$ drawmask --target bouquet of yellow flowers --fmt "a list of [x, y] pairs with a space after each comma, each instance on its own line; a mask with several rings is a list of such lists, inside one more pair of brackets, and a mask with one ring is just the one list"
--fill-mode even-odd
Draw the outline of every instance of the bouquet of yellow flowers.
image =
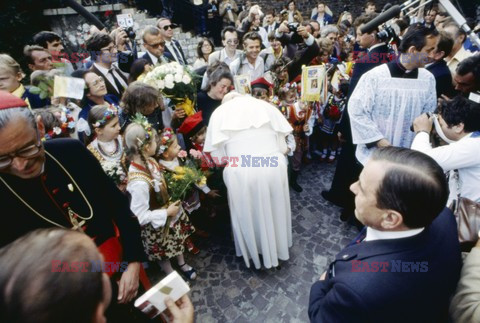
[[[170, 197], [170, 201], [185, 200], [186, 195], [195, 184], [201, 186], [206, 185], [206, 179], [205, 175], [201, 169], [197, 167], [194, 163], [189, 160], [183, 166], [179, 166], [175, 167], [174, 172], [167, 172], [165, 176], [167, 183], [168, 190]], [[186, 158], [184, 157], [180, 157], [180, 155], [186, 156], [185, 151], [180, 151], [179, 155], [180, 158]]]

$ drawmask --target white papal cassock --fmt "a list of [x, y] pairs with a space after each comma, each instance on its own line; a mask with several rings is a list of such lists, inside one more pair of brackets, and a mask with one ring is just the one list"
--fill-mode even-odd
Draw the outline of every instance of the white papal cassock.
[[263, 265], [267, 268], [278, 266], [278, 259], [286, 261], [289, 257], [289, 249], [292, 245], [291, 213], [287, 170], [286, 149], [286, 136], [293, 130], [284, 117], [272, 104], [247, 96], [241, 96], [230, 100], [216, 109], [212, 115], [208, 127], [204, 151], [211, 152], [213, 158], [219, 159], [227, 157], [229, 162], [223, 173], [224, 180], [227, 187], [232, 226], [237, 257], [242, 255], [248, 268], [250, 258], [257, 269], [261, 267], [259, 253], [263, 258]]

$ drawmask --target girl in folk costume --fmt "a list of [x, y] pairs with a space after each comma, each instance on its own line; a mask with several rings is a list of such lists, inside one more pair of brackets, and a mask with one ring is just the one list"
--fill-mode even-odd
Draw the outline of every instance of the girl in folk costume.
[[127, 153], [131, 161], [129, 169], [127, 190], [131, 196], [131, 210], [136, 216], [141, 226], [141, 235], [145, 251], [150, 261], [157, 261], [167, 275], [173, 271], [170, 259], [175, 257], [181, 270], [187, 279], [192, 280], [196, 278], [196, 271], [186, 263], [183, 255], [185, 240], [195, 231], [178, 201], [169, 205], [169, 197], [165, 180], [159, 165], [153, 157], [157, 150], [157, 141], [156, 132], [143, 116], [137, 116], [127, 128], [124, 137]]
[[342, 118], [345, 109], [348, 91], [348, 83], [342, 82], [341, 84], [331, 84], [332, 91], [328, 95], [326, 103], [322, 106], [320, 108], [318, 115], [318, 119], [320, 139], [322, 150], [320, 161], [326, 161], [331, 164], [335, 161], [337, 153], [337, 149], [339, 149], [339, 143], [337, 135], [338, 133], [338, 125]]
[[293, 129], [292, 135], [293, 134], [295, 145], [292, 145], [293, 151], [293, 155], [289, 158], [291, 167], [290, 185], [295, 191], [300, 192], [303, 190], [297, 182], [298, 174], [299, 173], [303, 157], [308, 151], [308, 138], [313, 132], [314, 115], [310, 104], [297, 100], [297, 85], [284, 88], [279, 91], [279, 98], [281, 101], [280, 111], [284, 114]]
[[90, 110], [88, 116], [88, 121], [89, 127], [81, 130], [91, 139], [95, 138], [86, 146], [98, 160], [106, 173], [116, 184], [121, 191], [125, 192], [127, 183], [126, 164], [125, 156], [122, 143], [122, 138], [120, 135], [120, 128], [117, 108], [112, 105], [97, 105]]
[[[160, 136], [160, 145], [157, 151], [160, 165], [164, 167], [168, 172], [176, 173], [175, 169], [180, 166], [183, 166], [185, 158], [187, 157], [187, 153], [182, 150], [172, 129], [166, 127]], [[193, 189], [186, 197], [182, 204], [183, 207], [189, 215], [195, 218], [194, 214], [201, 206], [198, 190]], [[201, 185], [195, 184], [196, 187], [209, 197], [217, 197], [218, 195], [217, 191], [211, 189], [205, 184]], [[200, 250], [196, 247], [190, 238], [185, 241], [188, 251], [194, 254], [198, 254]], [[200, 235], [209, 235], [202, 231], [201, 231]]]

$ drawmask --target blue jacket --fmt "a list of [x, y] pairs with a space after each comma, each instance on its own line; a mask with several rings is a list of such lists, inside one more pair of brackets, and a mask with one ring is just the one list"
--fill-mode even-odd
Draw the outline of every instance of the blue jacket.
[[308, 313], [311, 322], [447, 322], [449, 298], [454, 291], [460, 275], [461, 259], [455, 218], [449, 209], [445, 209], [431, 225], [425, 228], [421, 233], [411, 237], [397, 239], [366, 241], [348, 246], [338, 254], [330, 266], [325, 280], [314, 283], [311, 289]]
[[[330, 15], [326, 13], [325, 12], [323, 17], [324, 25], [329, 25], [333, 23], [333, 17]], [[318, 16], [318, 14], [316, 14], [312, 16], [312, 20], [317, 20]]]

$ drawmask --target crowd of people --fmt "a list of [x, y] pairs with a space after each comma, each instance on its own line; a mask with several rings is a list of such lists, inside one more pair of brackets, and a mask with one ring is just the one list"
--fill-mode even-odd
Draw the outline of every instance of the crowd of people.
[[[156, 263], [165, 275], [177, 270], [187, 281], [194, 281], [202, 269], [189, 266], [185, 252], [200, 257], [195, 239], [209, 237], [230, 227], [237, 257], [243, 257], [246, 267], [271, 268], [290, 258], [289, 249], [293, 245], [290, 199], [305, 193], [299, 182], [304, 165], [312, 163], [337, 163], [330, 189], [322, 191], [322, 198], [342, 208], [339, 219], [357, 227], [361, 234], [340, 252], [311, 289], [308, 316], [314, 322], [445, 321], [450, 317], [457, 322], [480, 320], [478, 298], [480, 294], [479, 257], [480, 161], [480, 56], [477, 46], [444, 8], [426, 4], [413, 13], [404, 11], [388, 24], [364, 28], [379, 15], [374, 2], [366, 2], [363, 13], [356, 18], [349, 12], [332, 12], [326, 3], [317, 3], [306, 17], [292, 0], [279, 13], [249, 1], [242, 7], [234, 0], [199, 2], [196, 32], [203, 35], [196, 48], [197, 59], [190, 62], [175, 34], [171, 1], [162, 1], [165, 10], [155, 24], [141, 30], [143, 52], [138, 54], [124, 29], [100, 30], [92, 25], [85, 52], [67, 57], [61, 36], [51, 31], [39, 31], [24, 48], [24, 59], [0, 53], [0, 193], [5, 214], [12, 219], [0, 232], [0, 262], [5, 265], [0, 278], [0, 321], [12, 322], [76, 320], [111, 321], [146, 320], [131, 307], [140, 287], [145, 290], [152, 286], [141, 262]], [[51, 271], [50, 262], [58, 259], [67, 264], [96, 261], [127, 263], [126, 271], [106, 274], [77, 270], [75, 276]], [[193, 306], [186, 295], [177, 302], [166, 301], [170, 316], [179, 322], [193, 322]], [[325, 74], [309, 86], [318, 89], [315, 100], [306, 99], [305, 66], [320, 66]], [[57, 95], [62, 77], [85, 85], [78, 98]], [[180, 100], [186, 85], [195, 88], [188, 100]], [[42, 295], [33, 307], [28, 305], [32, 295]], [[174, 69], [173, 75], [161, 75], [161, 67]], [[461, 252], [469, 252], [462, 270]], [[24, 79], [28, 68], [30, 81]]]

